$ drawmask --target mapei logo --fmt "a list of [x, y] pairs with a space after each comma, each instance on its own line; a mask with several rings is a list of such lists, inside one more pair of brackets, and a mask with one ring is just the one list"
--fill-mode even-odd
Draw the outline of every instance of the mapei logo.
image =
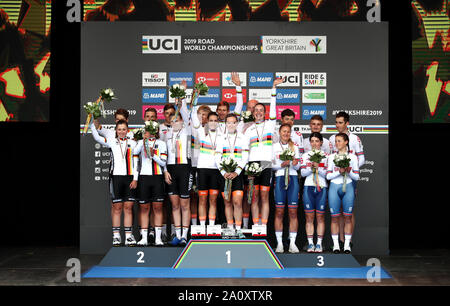
[[317, 115], [318, 115], [322, 116], [323, 120], [326, 120], [326, 106], [319, 106], [313, 105], [315, 106], [303, 106], [302, 116], [302, 120], [310, 120], [312, 116]]
[[142, 36], [142, 54], [181, 54], [181, 36]]
[[273, 73], [258, 73], [250, 72], [249, 75], [249, 86], [256, 87], [272, 87], [273, 83]]
[[277, 99], [277, 103], [299, 103], [300, 101], [300, 91], [297, 89], [278, 89], [276, 99]]
[[167, 99], [167, 94], [166, 89], [143, 89], [142, 98], [143, 103], [166, 103]]

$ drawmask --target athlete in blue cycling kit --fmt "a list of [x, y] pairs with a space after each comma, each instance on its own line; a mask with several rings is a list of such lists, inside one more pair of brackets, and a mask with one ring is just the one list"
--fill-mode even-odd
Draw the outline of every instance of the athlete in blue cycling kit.
[[[359, 179], [359, 170], [358, 159], [356, 155], [349, 153], [348, 156], [350, 159], [350, 166], [346, 168], [340, 168], [335, 166], [334, 161], [335, 156], [338, 154], [348, 153], [348, 149], [349, 137], [344, 133], [338, 133], [335, 138], [335, 142], [338, 152], [330, 155], [328, 161], [327, 179], [331, 181], [328, 194], [328, 198], [332, 220], [331, 225], [331, 230], [333, 242], [333, 253], [340, 253], [339, 238], [339, 224], [338, 219], [341, 214], [341, 205], [344, 218], [344, 238], [345, 236], [344, 249], [344, 253], [350, 253], [351, 251], [350, 243], [352, 235], [352, 221], [354, 198], [354, 190], [352, 182]], [[345, 193], [343, 190], [344, 176], [346, 172], [346, 188]]]
[[[299, 160], [300, 156], [298, 148], [291, 139], [291, 128], [289, 124], [282, 124], [279, 131], [280, 141], [273, 145], [273, 159], [272, 168], [275, 172], [275, 190], [274, 194], [276, 207], [275, 220], [275, 231], [277, 242], [276, 252], [280, 253], [284, 253], [284, 247], [282, 242], [283, 224], [284, 208], [287, 202], [289, 212], [289, 238], [290, 242], [289, 251], [291, 253], [298, 253], [299, 251], [295, 243], [298, 227], [297, 211], [299, 195], [299, 189], [298, 176], [297, 172], [300, 167]], [[280, 154], [289, 149], [294, 153], [294, 157], [292, 161], [284, 161], [280, 160]], [[285, 190], [285, 170], [287, 166], [289, 173], [289, 179], [288, 188]]]
[[[303, 201], [306, 220], [306, 224], [305, 224], [308, 243], [307, 252], [322, 252], [322, 241], [325, 228], [324, 217], [327, 195], [327, 183], [326, 179], [327, 163], [327, 154], [322, 151], [324, 158], [319, 162], [313, 162], [309, 159], [314, 155], [314, 150], [320, 151], [323, 143], [323, 138], [321, 134], [317, 132], [314, 132], [310, 135], [308, 143], [310, 143], [312, 150], [309, 151], [302, 155], [301, 164], [301, 176], [306, 177], [303, 192]], [[314, 216], [317, 220], [317, 242], [315, 246], [313, 240], [314, 230]]]

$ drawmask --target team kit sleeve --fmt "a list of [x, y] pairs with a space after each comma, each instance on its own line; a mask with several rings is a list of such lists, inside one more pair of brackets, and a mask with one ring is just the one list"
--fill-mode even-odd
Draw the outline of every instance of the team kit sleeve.
[[197, 114], [198, 112], [198, 105], [195, 105], [192, 111], [193, 115], [191, 115], [191, 119], [193, 128], [195, 129], [199, 129], [201, 125], [201, 123], [199, 119]]
[[185, 98], [183, 98], [182, 101], [180, 109], [180, 113], [183, 119], [184, 123], [186, 127], [189, 125], [189, 121], [191, 120], [189, 111], [187, 107], [187, 103]]
[[355, 181], [358, 181], [359, 179], [360, 173], [358, 159], [356, 156], [351, 156], [351, 169], [349, 173], [350, 178]]
[[234, 115], [235, 113], [238, 117], [239, 118], [241, 114], [243, 106], [243, 100], [242, 87], [240, 86], [236, 86], [236, 105], [234, 109]]
[[335, 167], [333, 159], [334, 158], [334, 154], [333, 154], [328, 157], [328, 163], [326, 179], [328, 180], [332, 180], [336, 178], [340, 175], [339, 171], [335, 171]]
[[357, 135], [356, 138], [357, 140], [355, 146], [356, 146], [355, 151], [355, 153], [358, 159], [358, 165], [360, 169], [363, 164], [364, 166], [365, 161], [365, 157], [363, 149], [363, 146], [361, 141], [359, 137]]
[[239, 175], [242, 171], [244, 171], [246, 165], [247, 165], [249, 157], [249, 143], [248, 139], [244, 136], [242, 139], [242, 145], [241, 143], [242, 151], [242, 158], [238, 164], [239, 166], [238, 171], [235, 172]]
[[300, 151], [298, 147], [294, 146], [294, 150], [295, 154], [294, 158], [300, 162], [297, 163], [298, 164], [292, 167], [297, 171], [299, 170], [301, 166], [300, 161], [301, 155], [300, 156]]
[[[139, 154], [135, 154], [133, 148], [133, 180], [137, 181], [138, 179], [139, 172], [140, 172], [138, 167], [139, 161]], [[134, 149], [137, 146], [136, 141], [135, 144]]]
[[273, 121], [276, 121], [276, 88], [272, 88], [271, 93], [270, 111], [269, 112], [269, 119]]
[[308, 166], [308, 157], [305, 153], [303, 156], [302, 154], [301, 161], [300, 170], [302, 178], [303, 177], [308, 177], [312, 172], [311, 167]]
[[154, 154], [152, 158], [157, 164], [163, 168], [166, 166], [167, 156], [167, 147], [165, 143], [163, 142], [159, 142], [159, 155], [155, 154]]
[[97, 129], [96, 129], [94, 124], [92, 123], [91, 122], [90, 126], [94, 140], [101, 144], [102, 144], [110, 148], [111, 148], [111, 146], [109, 142], [108, 143], [108, 138], [104, 137], [99, 135]]
[[280, 152], [277, 148], [278, 148], [278, 143], [273, 147], [272, 154], [272, 169], [273, 171], [277, 171], [281, 169], [283, 168], [281, 166], [282, 162], [279, 158]]
[[326, 157], [327, 158], [323, 158], [321, 162], [323, 162], [323, 167], [319, 167], [318, 170], [318, 172], [319, 176], [323, 177], [325, 180], [326, 178], [328, 166], [328, 158]]

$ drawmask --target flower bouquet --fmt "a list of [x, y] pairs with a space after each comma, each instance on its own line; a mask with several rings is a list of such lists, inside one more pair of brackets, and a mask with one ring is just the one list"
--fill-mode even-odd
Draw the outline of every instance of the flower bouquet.
[[179, 101], [184, 98], [185, 98], [186, 94], [186, 89], [185, 85], [181, 84], [174, 84], [169, 88], [170, 96], [171, 98], [175, 98], [177, 106], [176, 112], [174, 117], [173, 121], [176, 121], [176, 119], [180, 110], [180, 106], [178, 106]]
[[[325, 153], [320, 150], [312, 149], [310, 155], [309, 160], [312, 162], [320, 163], [326, 156]], [[319, 182], [318, 171], [318, 169], [317, 168], [313, 168], [314, 182], [315, 182], [317, 191], [320, 192], [321, 190]]]
[[[281, 153], [279, 157], [281, 161], [291, 161], [294, 159], [295, 153], [294, 151], [289, 148], [287, 148]], [[285, 185], [284, 189], [287, 190], [289, 186], [289, 166], [286, 166], [284, 170], [285, 181]]]
[[[350, 166], [350, 162], [351, 160], [347, 153], [342, 153], [340, 154], [336, 154], [333, 161], [334, 161], [335, 166], [341, 168], [347, 168]], [[346, 186], [347, 172], [344, 172], [344, 178], [343, 183], [342, 192], [346, 193]]]
[[248, 204], [251, 204], [252, 202], [254, 190], [254, 179], [250, 177], [254, 177], [259, 176], [262, 172], [262, 167], [257, 162], [253, 162], [246, 165], [245, 170], [245, 175], [249, 176], [249, 184], [248, 194], [247, 196], [248, 200]]
[[[144, 132], [148, 132], [150, 135], [154, 135], [156, 136], [159, 132], [159, 126], [158, 122], [150, 120], [151, 121], [145, 121], [145, 123]], [[151, 151], [150, 153], [149, 141], [148, 139], [144, 139], [144, 145], [146, 156], [152, 156]]]
[[138, 141], [143, 139], [144, 132], [145, 132], [144, 128], [139, 128], [132, 130], [132, 131], [134, 135], [133, 137], [135, 141]]
[[95, 120], [97, 118], [101, 115], [102, 113], [104, 118], [105, 117], [104, 106], [104, 102], [110, 102], [114, 99], [116, 99], [113, 91], [111, 88], [101, 89], [100, 94], [96, 101], [94, 102], [89, 102], [84, 105], [84, 108], [88, 114], [87, 116], [86, 123], [84, 127], [83, 133], [86, 134], [87, 131], [90, 123], [92, 119], [93, 116]]
[[254, 118], [252, 113], [249, 111], [244, 111], [241, 113], [241, 117], [244, 123], [253, 122], [255, 121], [255, 118]]
[[[220, 165], [221, 170], [224, 169], [227, 173], [231, 173], [235, 172], [238, 166], [237, 162], [235, 161], [231, 158], [227, 157], [228, 158], [222, 158]], [[225, 200], [230, 201], [231, 197], [231, 193], [232, 181], [231, 179], [225, 179], [224, 198]]]

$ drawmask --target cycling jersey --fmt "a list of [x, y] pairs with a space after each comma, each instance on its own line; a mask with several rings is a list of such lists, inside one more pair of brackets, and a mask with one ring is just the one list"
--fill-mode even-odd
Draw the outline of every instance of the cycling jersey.
[[139, 174], [142, 175], [162, 175], [166, 164], [167, 158], [167, 148], [166, 143], [158, 139], [153, 140], [149, 140], [147, 141], [149, 149], [154, 148], [154, 153], [153, 157], [148, 155], [144, 145], [144, 140], [139, 140], [134, 150], [134, 155], [140, 155], [141, 163]]
[[111, 149], [113, 158], [111, 172], [112, 170], [112, 175], [132, 175], [134, 180], [137, 180], [138, 176], [137, 166], [138, 164], [138, 155], [133, 155], [133, 151], [136, 145], [135, 141], [127, 137], [123, 138], [115, 138], [111, 137], [107, 138], [100, 136], [97, 131], [94, 124], [91, 124], [90, 126], [94, 139], [98, 142], [106, 146]]
[[[365, 159], [362, 142], [358, 136], [352, 133], [348, 132], [347, 131], [348, 138], [349, 136], [349, 141], [348, 146], [349, 144], [349, 150], [348, 152], [356, 155], [358, 159], [358, 164], [360, 168], [363, 164], [364, 166]], [[337, 149], [335, 143], [335, 139], [336, 135], [332, 135], [330, 138], [330, 142], [333, 148], [333, 153], [337, 153]]]
[[[291, 139], [298, 148], [299, 150], [300, 156], [305, 152], [304, 143], [304, 141], [301, 133], [298, 131], [291, 130]], [[275, 143], [279, 142], [280, 138], [279, 133], [279, 127], [278, 125], [275, 129], [274, 136], [274, 143]]]
[[[311, 186], [316, 187], [315, 177], [312, 171], [312, 163], [309, 158], [313, 155], [311, 151], [304, 153], [301, 159], [301, 176], [306, 177], [305, 181], [304, 186]], [[318, 171], [319, 186], [322, 188], [329, 186], [327, 184], [326, 177], [328, 166], [327, 162], [329, 161], [327, 156], [321, 160], [319, 164]]]
[[[339, 167], [336, 167], [334, 163], [334, 159], [337, 154], [338, 153], [334, 153], [330, 155], [329, 154], [327, 162], [328, 164], [327, 170], [327, 174], [326, 176], [327, 180], [331, 180], [331, 183], [338, 184], [343, 184], [344, 180], [344, 176], [339, 173]], [[350, 171], [347, 175], [346, 184], [351, 184], [353, 180], [357, 181], [359, 179], [359, 175], [360, 171], [359, 170], [358, 160], [355, 154], [350, 153], [348, 155], [351, 160], [350, 163]]]
[[276, 88], [272, 88], [269, 116], [270, 119], [258, 123], [256, 122], [247, 129], [245, 133], [246, 136], [249, 140], [249, 161], [265, 161], [272, 162], [272, 150], [273, 138], [275, 130], [276, 122]]
[[222, 175], [226, 173], [221, 167], [220, 165], [222, 158], [231, 158], [238, 163], [238, 167], [235, 172], [239, 175], [245, 167], [248, 161], [248, 156], [249, 152], [248, 145], [248, 141], [247, 137], [243, 134], [238, 132], [232, 133], [234, 134], [227, 133], [219, 138], [216, 147], [216, 152], [215, 156], [216, 168], [220, 170]]
[[[282, 153], [282, 152], [289, 148], [289, 144], [283, 144], [279, 142], [278, 142], [273, 145], [273, 155], [272, 168], [275, 172], [276, 177], [285, 175], [285, 170], [284, 166], [282, 169], [281, 164], [284, 162], [279, 158]], [[300, 162], [295, 166], [292, 165], [292, 160], [289, 166], [289, 175], [292, 176], [297, 176], [297, 171], [299, 170], [300, 166]], [[295, 154], [294, 159], [299, 160], [300, 158], [299, 149], [298, 147], [294, 145], [294, 152]]]

